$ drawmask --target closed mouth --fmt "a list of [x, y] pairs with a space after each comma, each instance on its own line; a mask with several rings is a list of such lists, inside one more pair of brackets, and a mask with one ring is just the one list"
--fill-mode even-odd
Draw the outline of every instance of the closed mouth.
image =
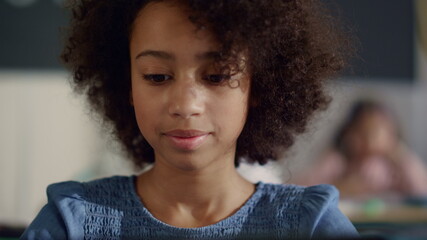
[[209, 133], [209, 132], [197, 130], [185, 130], [177, 129], [179, 130], [175, 130], [169, 131], [164, 133], [164, 135], [172, 137], [185, 138], [189, 138], [201, 136], [208, 135]]
[[210, 132], [203, 131], [197, 130], [172, 130], [174, 131], [169, 131], [163, 134], [165, 135], [171, 145], [175, 148], [186, 151], [192, 151], [198, 149], [205, 141], [210, 134]]

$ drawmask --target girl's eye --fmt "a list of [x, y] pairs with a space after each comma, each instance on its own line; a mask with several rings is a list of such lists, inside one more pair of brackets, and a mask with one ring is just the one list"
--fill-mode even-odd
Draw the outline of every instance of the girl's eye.
[[162, 74], [144, 74], [143, 77], [146, 80], [151, 82], [155, 84], [160, 84], [165, 82], [166, 81], [170, 80], [172, 77], [168, 75]]
[[221, 84], [230, 79], [230, 75], [222, 74], [213, 74], [211, 75], [206, 75], [204, 78], [205, 81], [207, 81], [212, 84], [217, 85]]

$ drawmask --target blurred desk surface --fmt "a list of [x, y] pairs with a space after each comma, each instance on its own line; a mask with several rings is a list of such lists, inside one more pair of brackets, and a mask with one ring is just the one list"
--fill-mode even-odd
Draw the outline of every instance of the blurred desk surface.
[[365, 237], [379, 237], [379, 239], [402, 240], [423, 240], [427, 239], [427, 206], [424, 204], [414, 205], [403, 201], [399, 202], [394, 201], [390, 202], [379, 199], [372, 199], [365, 201], [349, 201], [351, 200], [340, 201], [339, 207], [344, 214], [349, 217], [349, 218], [358, 230], [361, 235]]
[[415, 222], [425, 222], [427, 225], [427, 207], [419, 206], [414, 206], [402, 204], [394, 203], [387, 203], [382, 201], [378, 199], [373, 199], [362, 203], [358, 203], [346, 201], [341, 201], [339, 205], [342, 212], [354, 223], [360, 222], [364, 223], [371, 222], [380, 222], [399, 223], [406, 222], [404, 223]]

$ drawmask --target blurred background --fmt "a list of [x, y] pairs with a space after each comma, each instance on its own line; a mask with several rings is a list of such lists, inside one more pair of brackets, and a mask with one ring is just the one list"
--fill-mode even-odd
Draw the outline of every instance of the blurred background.
[[[48, 184], [59, 181], [74, 180], [84, 181], [105, 176], [135, 174], [131, 164], [125, 160], [118, 147], [105, 128], [101, 128], [88, 109], [83, 98], [73, 93], [68, 82], [70, 76], [60, 64], [59, 55], [61, 48], [62, 28], [67, 24], [68, 14], [62, 7], [62, 0], [0, 0], [0, 226], [23, 227], [32, 220], [46, 201], [45, 190]], [[352, 68], [347, 70], [343, 76], [330, 82], [327, 89], [333, 100], [328, 110], [317, 115], [305, 134], [301, 135], [294, 147], [287, 152], [285, 158], [276, 163], [271, 163], [264, 167], [242, 165], [239, 171], [252, 181], [283, 183], [298, 183], [307, 173], [307, 169], [318, 164], [323, 153], [332, 146], [336, 133], [348, 115], [353, 104], [360, 99], [368, 99], [382, 104], [392, 112], [399, 129], [400, 140], [425, 166], [427, 158], [427, 0], [324, 0], [345, 24], [346, 30], [358, 39], [358, 55], [352, 62]], [[341, 207], [360, 230], [369, 233], [399, 234], [379, 223], [396, 224], [414, 239], [423, 239], [427, 233], [420, 230], [427, 227], [426, 200], [419, 196], [411, 202], [411, 209], [406, 208], [404, 220], [400, 211], [391, 216], [382, 214], [392, 212], [388, 206], [397, 209], [404, 204], [379, 196], [370, 196], [358, 201], [343, 199]]]

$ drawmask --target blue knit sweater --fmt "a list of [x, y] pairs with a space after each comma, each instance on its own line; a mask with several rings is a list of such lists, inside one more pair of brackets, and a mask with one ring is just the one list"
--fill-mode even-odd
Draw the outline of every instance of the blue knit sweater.
[[244, 205], [233, 215], [215, 224], [198, 228], [180, 228], [169, 225], [157, 219], [144, 207], [135, 191], [135, 176], [129, 177], [112, 177], [84, 183], [72, 182], [65, 182], [50, 185], [47, 190], [48, 202], [24, 233], [21, 239], [172, 239], [250, 239], [263, 238], [274, 239], [347, 238], [351, 238], [359, 236], [351, 223], [337, 208], [338, 192], [335, 188], [329, 185], [320, 185], [306, 188], [293, 185], [281, 185], [258, 183], [255, 192]]

